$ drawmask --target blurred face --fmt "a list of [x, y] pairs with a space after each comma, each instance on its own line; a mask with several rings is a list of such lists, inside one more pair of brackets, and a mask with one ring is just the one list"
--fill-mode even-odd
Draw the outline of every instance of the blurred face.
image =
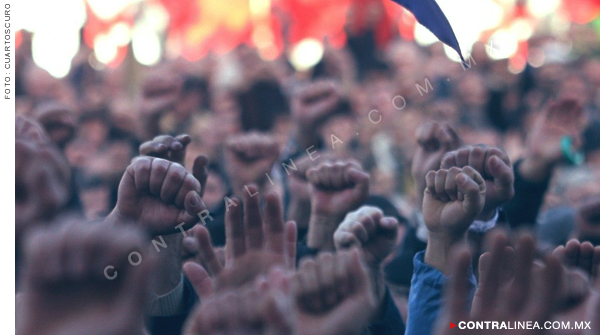
[[460, 98], [468, 105], [477, 106], [482, 106], [486, 102], [487, 98], [487, 91], [482, 77], [475, 74], [471, 74], [464, 78], [459, 85], [458, 93]]
[[86, 122], [80, 126], [80, 136], [97, 148], [106, 141], [108, 134], [108, 128], [104, 122], [100, 120], [94, 119]]

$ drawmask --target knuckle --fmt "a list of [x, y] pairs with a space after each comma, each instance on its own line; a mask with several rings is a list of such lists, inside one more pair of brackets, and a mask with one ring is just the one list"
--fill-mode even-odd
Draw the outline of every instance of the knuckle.
[[453, 174], [457, 174], [461, 172], [461, 169], [457, 167], [452, 167], [449, 169], [449, 173]]

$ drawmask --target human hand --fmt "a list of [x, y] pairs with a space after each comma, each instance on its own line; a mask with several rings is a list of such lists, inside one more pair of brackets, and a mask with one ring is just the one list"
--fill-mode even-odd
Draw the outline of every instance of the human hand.
[[348, 213], [334, 234], [334, 242], [337, 250], [341, 250], [353, 247], [358, 247], [362, 252], [363, 258], [366, 264], [371, 268], [379, 269], [383, 261], [392, 251], [395, 245], [398, 228], [398, 221], [392, 217], [384, 217], [383, 213], [379, 208], [368, 206], [364, 206], [355, 211]]
[[294, 329], [293, 306], [291, 300], [278, 290], [265, 290], [255, 285], [248, 288], [238, 289], [220, 294], [204, 299], [201, 305], [187, 320], [184, 332], [185, 335], [228, 335], [257, 335], [261, 334], [270, 335], [288, 335], [293, 333]]
[[[544, 322], [551, 320], [554, 306], [563, 275], [560, 261], [554, 256], [545, 257], [544, 265], [536, 270], [533, 263], [535, 245], [530, 236], [520, 238], [516, 248], [515, 276], [504, 295], [499, 292], [503, 283], [498, 277], [491, 273], [486, 275], [489, 279], [485, 287], [481, 289], [479, 294], [482, 302], [473, 307], [470, 313], [465, 308], [468, 304], [468, 281], [471, 258], [470, 254], [466, 248], [460, 251], [449, 266], [453, 270], [449, 280], [446, 303], [444, 307], [443, 315], [438, 321], [435, 334], [439, 335], [462, 334], [526, 334], [535, 333], [540, 334], [546, 332], [543, 328]], [[450, 322], [457, 323], [462, 322], [479, 321], [520, 322], [530, 321], [538, 323], [541, 329], [527, 329], [523, 330], [515, 329], [506, 330], [498, 329], [476, 329], [472, 330], [448, 327]], [[502, 267], [502, 253], [504, 249], [503, 243], [496, 243], [491, 256], [489, 271], [496, 271]]]
[[149, 141], [142, 143], [139, 148], [139, 154], [142, 156], [147, 156], [159, 158], [183, 165], [184, 165], [187, 145], [191, 142], [190, 136], [186, 134], [182, 134], [175, 137], [167, 135], [160, 135]]
[[[496, 298], [496, 295], [501, 295], [508, 294], [509, 287], [515, 276], [516, 254], [514, 248], [508, 244], [507, 237], [501, 233], [490, 234], [491, 247], [489, 251], [481, 255], [479, 259], [479, 281], [473, 298], [472, 311], [479, 312], [485, 310], [487, 304]], [[492, 287], [491, 296], [488, 286]], [[478, 315], [471, 315], [471, 317], [478, 317]]]
[[485, 204], [478, 218], [483, 221], [487, 221], [493, 218], [496, 212], [497, 208], [511, 200], [514, 195], [514, 174], [510, 160], [507, 153], [499, 148], [483, 146], [476, 146], [463, 148], [447, 153], [444, 157], [441, 164], [441, 169], [449, 169], [453, 167], [461, 168], [465, 166], [469, 166], [479, 173], [484, 179], [486, 186]]
[[366, 270], [361, 263], [357, 249], [350, 252], [341, 252], [334, 255], [327, 253], [320, 254], [316, 260], [308, 260], [303, 262], [298, 271], [290, 280], [292, 294], [296, 302], [297, 318], [297, 335], [317, 334], [336, 335], [361, 334], [375, 312], [376, 304]]
[[333, 81], [317, 81], [306, 86], [298, 90], [294, 95], [292, 102], [292, 115], [298, 127], [297, 132], [298, 140], [300, 145], [306, 148], [318, 144], [318, 135], [319, 125], [330, 115], [335, 112], [338, 105], [342, 99], [341, 87]]
[[581, 133], [585, 124], [585, 118], [582, 107], [576, 100], [570, 99], [564, 99], [551, 104], [544, 112], [539, 115], [537, 120], [526, 141], [526, 151], [525, 158], [520, 166], [520, 171], [524, 178], [535, 182], [548, 179], [554, 166], [564, 160], [561, 144], [563, 137], [568, 136], [572, 139], [573, 150], [578, 150], [582, 143]]
[[117, 204], [109, 216], [113, 221], [124, 222], [132, 221], [138, 223], [153, 235], [178, 233], [180, 229], [188, 229], [200, 220], [199, 213], [207, 209], [200, 196], [201, 186], [197, 180], [179, 164], [170, 162], [160, 158], [142, 157], [136, 157], [128, 167], [121, 180], [118, 192]]
[[[190, 136], [186, 134], [182, 134], [175, 137], [167, 135], [161, 135], [154, 138], [153, 140], [145, 142], [140, 145], [139, 152], [140, 156], [147, 156], [161, 158], [182, 165], [185, 163], [187, 145], [191, 142]], [[192, 174], [200, 183], [201, 187], [200, 196], [203, 196], [205, 189], [206, 181], [208, 177], [208, 167], [209, 161], [206, 156], [200, 155], [194, 161], [192, 170]]]
[[436, 172], [430, 171], [426, 177], [426, 187], [423, 205], [423, 218], [430, 235], [446, 235], [451, 239], [455, 237], [462, 237], [480, 212], [485, 203], [486, 187], [484, 180], [478, 172], [469, 166], [458, 168], [454, 167], [447, 170], [441, 169]]
[[339, 162], [325, 163], [320, 165], [307, 171], [306, 175], [310, 185], [309, 190], [311, 201], [311, 215], [332, 217], [341, 220], [347, 212], [356, 208], [366, 201], [369, 195], [369, 175], [363, 171], [361, 167], [354, 161], [337, 161]]
[[289, 169], [288, 186], [291, 200], [289, 201], [299, 203], [308, 203], [308, 207], [310, 210], [310, 203], [309, 182], [306, 175], [308, 170], [317, 164], [307, 155], [306, 155], [295, 161], [296, 169]]
[[377, 299], [377, 303], [380, 311], [384, 307], [386, 287], [385, 279], [382, 270], [382, 264], [385, 259], [392, 251], [396, 244], [396, 238], [398, 230], [398, 221], [392, 217], [384, 217], [383, 213], [379, 208], [368, 206], [364, 206], [355, 211], [348, 213], [334, 234], [334, 241], [337, 251], [355, 247], [359, 248], [363, 260], [367, 267], [374, 294]]
[[588, 275], [592, 281], [600, 275], [600, 246], [595, 246], [588, 242], [581, 242], [575, 239], [571, 239], [565, 246], [560, 246], [555, 249], [552, 254], [560, 260], [567, 267], [578, 268]]
[[440, 169], [436, 172], [430, 171], [425, 178], [427, 183], [423, 203], [423, 219], [428, 231], [428, 242], [424, 258], [426, 263], [447, 275], [450, 253], [453, 246], [464, 241], [466, 237], [466, 232], [484, 206], [486, 189], [484, 179], [472, 168], [468, 166], [461, 169], [454, 167], [449, 170]]
[[357, 163], [351, 161], [321, 164], [317, 167], [309, 169], [306, 174], [310, 185], [309, 190], [311, 201], [311, 210], [307, 240], [307, 245], [312, 248], [326, 250], [334, 250], [333, 235], [339, 224], [348, 211], [352, 210], [363, 204], [369, 197], [369, 175], [362, 171]]
[[307, 229], [310, 218], [311, 208], [310, 185], [307, 176], [307, 171], [312, 167], [316, 167], [320, 163], [329, 162], [334, 163], [342, 158], [338, 155], [330, 152], [328, 153], [321, 153], [315, 157], [305, 155], [294, 161], [297, 169], [289, 169], [288, 185], [289, 193], [288, 217], [296, 222], [299, 229]]
[[[17, 327], [17, 333], [23, 335], [36, 334], [61, 335], [93, 334], [102, 335], [143, 334], [143, 314], [149, 291], [150, 275], [155, 265], [155, 260], [152, 254], [148, 252], [149, 244], [140, 231], [132, 227], [114, 226], [76, 222], [71, 222], [60, 226], [36, 231], [27, 237], [25, 251], [25, 266], [23, 274], [23, 291], [19, 305]], [[134, 261], [142, 261], [136, 266], [132, 266], [128, 261], [131, 254]]]
[[447, 152], [458, 149], [462, 145], [462, 141], [459, 135], [453, 127], [446, 123], [441, 123], [433, 121], [424, 124], [418, 128], [416, 133], [417, 141], [417, 148], [413, 156], [411, 171], [412, 176], [416, 183], [416, 187], [418, 202], [418, 207], [421, 208], [423, 195], [426, 185], [425, 177], [429, 171], [437, 171], [440, 167], [443, 157]]
[[292, 110], [293, 116], [297, 121], [302, 129], [309, 129], [315, 127], [319, 121], [321, 121], [335, 110], [335, 108], [342, 98], [342, 94], [339, 85], [332, 81], [323, 80], [314, 82], [298, 90], [295, 94], [292, 101]]
[[279, 155], [279, 148], [274, 138], [269, 135], [254, 132], [235, 136], [227, 141], [225, 145], [225, 151], [226, 163], [225, 167], [232, 184], [232, 186], [237, 195], [241, 195], [243, 191], [244, 186], [255, 183], [261, 186], [267, 181], [266, 174], [270, 172]]
[[[221, 290], [225, 288], [238, 287], [253, 280], [259, 275], [267, 273], [273, 266], [279, 266], [290, 269], [295, 268], [296, 246], [296, 227], [294, 222], [283, 223], [283, 210], [278, 196], [270, 192], [265, 198], [265, 211], [264, 220], [260, 210], [260, 202], [258, 197], [244, 194], [244, 209], [240, 208], [241, 203], [236, 199], [232, 200], [233, 204], [227, 210], [225, 222], [226, 237], [225, 256], [225, 266], [221, 264], [211, 244], [208, 231], [203, 225], [198, 225], [194, 228], [193, 237], [186, 237], [184, 243], [193, 244], [198, 252], [198, 256], [205, 268], [195, 262], [189, 262], [184, 265], [184, 272], [191, 281], [199, 296], [210, 296], [212, 292]], [[253, 192], [257, 191], [256, 186], [252, 185], [248, 188]]]
[[183, 82], [182, 78], [173, 74], [175, 72], [168, 65], [160, 68], [154, 69], [144, 79], [142, 86], [142, 90], [140, 106], [141, 114], [147, 117], [155, 117], [168, 110], [173, 108], [179, 97]]
[[60, 148], [64, 148], [74, 137], [76, 133], [77, 120], [72, 109], [65, 105], [58, 103], [43, 103], [35, 109], [32, 116], [43, 126], [53, 143], [54, 143]]
[[309, 224], [311, 208], [309, 189], [309, 184], [306, 173], [311, 166], [316, 165], [308, 155], [306, 155], [295, 161], [297, 169], [289, 169], [288, 183], [289, 203], [287, 212], [288, 218], [296, 222], [299, 230], [306, 230]]

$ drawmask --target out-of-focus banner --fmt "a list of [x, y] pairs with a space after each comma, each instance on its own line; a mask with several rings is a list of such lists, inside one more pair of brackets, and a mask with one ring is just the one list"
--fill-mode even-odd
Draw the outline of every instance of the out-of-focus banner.
[[[139, 64], [151, 66], [157, 64], [161, 59], [182, 57], [192, 62], [211, 54], [222, 55], [243, 44], [256, 48], [262, 58], [268, 60], [286, 56], [294, 65], [297, 54], [316, 60], [325, 48], [340, 48], [346, 45], [349, 33], [356, 35], [366, 31], [373, 31], [379, 49], [384, 49], [396, 34], [407, 40], [414, 40], [420, 45], [425, 46], [441, 40], [467, 58], [475, 42], [491, 43], [500, 51], [494, 57], [511, 60], [511, 64], [523, 66], [523, 60], [527, 58], [529, 38], [538, 33], [556, 35], [565, 34], [571, 24], [597, 24], [600, 28], [600, 0], [438, 0], [420, 1], [398, 0], [220, 0], [19, 0], [25, 12], [20, 15], [23, 21], [16, 28], [15, 44], [31, 45], [35, 63], [57, 78], [65, 77], [82, 43], [94, 51], [92, 64], [95, 68], [118, 67], [131, 53]], [[455, 52], [448, 48], [447, 55], [454, 60], [461, 61]]]

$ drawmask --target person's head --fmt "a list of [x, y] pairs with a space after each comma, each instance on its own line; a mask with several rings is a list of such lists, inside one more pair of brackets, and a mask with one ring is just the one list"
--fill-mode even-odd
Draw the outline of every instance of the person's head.
[[106, 116], [108, 115], [103, 111], [98, 112], [91, 112], [83, 114], [80, 119], [79, 130], [79, 136], [94, 147], [98, 148], [107, 141], [110, 129], [109, 123]]
[[457, 98], [461, 101], [468, 106], [477, 107], [482, 107], [486, 102], [488, 98], [488, 91], [483, 77], [479, 74], [475, 72], [468, 72], [460, 80], [456, 89]]

